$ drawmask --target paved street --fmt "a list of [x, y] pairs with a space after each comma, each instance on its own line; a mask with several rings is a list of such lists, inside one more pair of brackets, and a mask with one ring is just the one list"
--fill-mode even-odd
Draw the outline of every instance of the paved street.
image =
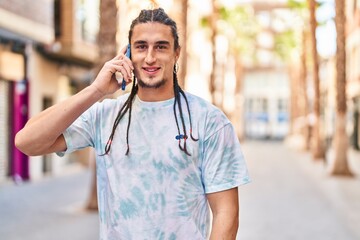
[[[312, 161], [309, 153], [300, 153], [285, 147], [279, 142], [250, 142], [243, 143], [243, 150], [247, 160], [253, 183], [240, 187], [241, 215], [241, 226], [238, 239], [245, 240], [355, 240], [360, 238], [360, 155], [351, 154], [350, 159], [354, 172], [358, 173], [355, 178], [339, 178], [329, 177], [326, 172], [324, 163]], [[89, 171], [79, 170], [73, 170], [66, 175], [48, 178], [38, 181], [17, 186], [11, 183], [0, 185], [0, 240], [15, 240], [19, 239], [34, 240], [87, 240], [98, 239], [98, 223], [97, 214], [84, 212], [82, 209], [88, 196], [90, 176]]]
[[7, 240], [94, 240], [98, 239], [98, 216], [94, 213], [88, 213], [83, 210], [86, 202], [89, 191], [90, 173], [87, 171], [76, 169], [68, 169], [71, 171], [67, 175], [47, 178], [33, 183], [27, 183], [17, 186], [10, 184], [0, 186], [0, 240]]
[[251, 184], [241, 187], [240, 191], [241, 211], [241, 226], [238, 239], [245, 240], [349, 240], [360, 239], [360, 155], [349, 154], [353, 168], [359, 174], [354, 178], [328, 177], [324, 162], [314, 162], [308, 153], [301, 153], [284, 147], [281, 143], [263, 142], [246, 142], [243, 146], [252, 180]]

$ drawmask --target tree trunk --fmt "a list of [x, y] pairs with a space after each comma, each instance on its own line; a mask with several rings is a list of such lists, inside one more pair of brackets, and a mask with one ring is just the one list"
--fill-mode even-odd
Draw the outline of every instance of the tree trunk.
[[301, 95], [300, 96], [301, 82], [301, 71], [302, 71], [300, 62], [296, 60], [288, 65], [288, 71], [290, 91], [290, 103], [289, 112], [290, 110], [289, 130], [287, 138], [290, 140], [291, 146], [297, 149], [303, 149], [305, 145], [305, 139], [302, 139], [301, 130], [301, 126], [303, 121], [300, 109]]
[[288, 73], [289, 77], [290, 89], [290, 117], [289, 136], [291, 136], [296, 133], [295, 126], [296, 117], [297, 103], [296, 86], [296, 82], [294, 77], [293, 76], [295, 71], [292, 70], [296, 67], [290, 66], [290, 69]]
[[235, 105], [234, 124], [237, 135], [240, 141], [244, 141], [244, 112], [243, 81], [243, 66], [240, 57], [240, 53], [236, 53], [238, 54], [235, 54], [235, 74], [236, 78], [235, 93]]
[[212, 98], [212, 102], [214, 105], [218, 105], [216, 99], [216, 83], [215, 85], [216, 79], [216, 68], [217, 64], [216, 59], [217, 59], [216, 48], [216, 43], [217, 29], [216, 24], [218, 20], [218, 7], [216, 1], [217, 0], [211, 0], [212, 4], [213, 12], [210, 18], [211, 35], [211, 39], [210, 39], [212, 47], [212, 68], [210, 76], [210, 82], [209, 86], [210, 94]]
[[346, 99], [346, 71], [345, 28], [346, 21], [345, 17], [344, 0], [335, 0], [336, 8], [336, 13], [335, 20], [337, 36], [336, 45], [337, 43], [336, 60], [336, 120], [335, 133], [333, 145], [334, 151], [334, 158], [330, 163], [330, 174], [335, 175], [344, 175], [348, 176], [352, 175], [348, 165], [347, 151], [348, 149], [348, 137], [346, 133], [346, 114], [347, 110]]
[[[307, 93], [307, 55], [308, 43], [307, 45], [308, 32], [305, 28], [302, 33], [302, 43], [301, 62], [300, 79], [299, 96], [299, 105], [300, 113], [303, 119], [306, 120], [309, 113], [309, 103]], [[308, 125], [308, 121], [304, 121], [304, 123], [301, 130], [301, 133], [305, 141], [305, 147], [304, 145], [305, 150], [310, 150], [310, 136], [311, 138], [309, 123]]]
[[[98, 38], [99, 56], [99, 60], [96, 67], [96, 72], [100, 72], [99, 71], [105, 62], [111, 59], [116, 55], [117, 51], [116, 47], [117, 17], [117, 8], [116, 1], [110, 0], [100, 0], [100, 24]], [[87, 206], [87, 210], [97, 210], [98, 207], [97, 198], [96, 169], [96, 165], [95, 162], [92, 171], [93, 171], [91, 185], [91, 190]], [[93, 151], [90, 152], [94, 155]], [[91, 158], [95, 156], [90, 156]]]
[[335, 133], [332, 145], [333, 145], [333, 150], [334, 152], [332, 156], [329, 160], [329, 173], [332, 175], [336, 175], [351, 176], [353, 175], [350, 170], [348, 164], [347, 149], [348, 151], [348, 137], [346, 133], [346, 115], [345, 115], [341, 113], [337, 112], [336, 116], [336, 120]]
[[179, 81], [179, 85], [184, 89], [186, 85], [187, 64], [187, 20], [188, 4], [188, 0], [181, 0], [181, 7], [180, 22], [179, 20], [180, 26], [179, 25], [180, 40], [181, 52], [179, 62], [180, 63], [179, 70], [179, 75], [178, 79]]
[[117, 25], [117, 12], [118, 12], [117, 8], [116, 1], [110, 0], [100, 0], [100, 24], [98, 37], [99, 55], [98, 68], [100, 69], [104, 63], [112, 58], [116, 55], [117, 51], [116, 47], [117, 47], [116, 41]]
[[314, 99], [313, 113], [312, 132], [312, 155], [315, 160], [320, 159], [325, 159], [325, 153], [321, 137], [320, 125], [320, 90], [319, 69], [318, 56], [316, 44], [316, 33], [317, 23], [315, 15], [316, 11], [316, 4], [315, 0], [308, 0], [310, 13], [311, 38], [312, 42], [312, 47], [313, 69], [313, 74], [314, 90], [315, 94]]

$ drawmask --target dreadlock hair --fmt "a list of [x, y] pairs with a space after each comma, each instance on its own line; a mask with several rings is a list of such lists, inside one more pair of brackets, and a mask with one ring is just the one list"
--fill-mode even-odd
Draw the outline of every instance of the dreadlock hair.
[[[174, 99], [173, 110], [176, 124], [178, 132], [178, 134], [175, 138], [179, 141], [179, 149], [189, 156], [191, 156], [187, 149], [186, 142], [188, 138], [187, 132], [184, 119], [183, 112], [181, 104], [181, 97], [183, 97], [185, 101], [188, 114], [190, 129], [189, 131], [190, 137], [193, 141], [198, 141], [198, 139], [194, 138], [192, 132], [192, 126], [191, 115], [188, 101], [186, 96], [184, 92], [181, 88], [178, 83], [176, 66], [174, 66], [173, 77], [173, 81]], [[138, 24], [150, 22], [156, 22], [161, 23], [170, 27], [172, 34], [174, 38], [174, 49], [176, 50], [180, 47], [179, 43], [179, 39], [177, 31], [177, 27], [175, 21], [170, 18], [161, 7], [156, 9], [148, 10], [142, 10], [137, 18], [133, 20], [132, 25], [131, 23], [128, 39], [130, 44], [134, 28]], [[125, 155], [128, 155], [130, 149], [129, 142], [129, 131], [131, 120], [132, 103], [137, 93], [138, 89], [138, 85], [134, 76], [132, 89], [128, 98], [120, 109], [116, 118], [114, 122], [112, 130], [108, 140], [105, 147], [105, 152], [103, 155], [107, 155], [110, 151], [112, 143], [115, 133], [116, 129], [124, 115], [129, 111], [129, 116], [128, 120], [126, 138], [127, 146], [127, 150]], [[180, 127], [177, 112], [179, 112], [180, 119], [181, 125], [181, 130]], [[183, 139], [183, 144], [180, 143]]]

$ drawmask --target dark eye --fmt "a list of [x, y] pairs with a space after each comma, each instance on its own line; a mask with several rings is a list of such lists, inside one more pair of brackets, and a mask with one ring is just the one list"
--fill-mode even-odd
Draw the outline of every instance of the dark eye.
[[156, 48], [160, 50], [163, 50], [167, 48], [166, 45], [158, 45]]
[[142, 45], [137, 45], [136, 48], [141, 49], [141, 50], [146, 48], [146, 45], [144, 44]]

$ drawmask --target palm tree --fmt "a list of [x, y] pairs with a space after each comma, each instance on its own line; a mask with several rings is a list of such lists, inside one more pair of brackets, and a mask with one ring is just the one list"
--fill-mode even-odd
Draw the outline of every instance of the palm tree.
[[313, 78], [315, 97], [314, 95], [313, 111], [313, 115], [314, 119], [312, 133], [312, 154], [314, 159], [325, 159], [325, 153], [321, 137], [320, 126], [320, 87], [319, 70], [319, 66], [316, 37], [316, 33], [317, 23], [315, 14], [316, 12], [316, 4], [315, 0], [308, 0], [310, 15], [310, 21], [312, 50], [313, 70]]
[[180, 26], [179, 30], [180, 34], [180, 38], [181, 52], [179, 62], [180, 62], [179, 73], [179, 83], [184, 89], [186, 84], [187, 64], [187, 26], [188, 4], [188, 0], [180, 0], [181, 9], [179, 22]]
[[336, 28], [337, 38], [336, 42], [337, 46], [336, 57], [336, 122], [334, 139], [333, 143], [334, 153], [334, 159], [330, 163], [330, 174], [335, 175], [344, 175], [351, 176], [352, 174], [349, 168], [348, 163], [347, 153], [348, 147], [348, 137], [346, 133], [346, 114], [347, 110], [346, 97], [346, 71], [345, 30], [345, 24], [346, 22], [344, 4], [345, 4], [343, 0], [335, 0], [336, 8], [335, 22]]
[[[230, 9], [224, 7], [218, 8], [218, 17], [220, 21], [217, 27], [218, 34], [221, 34], [227, 37], [229, 44], [229, 55], [228, 59], [233, 58], [234, 62], [235, 75], [236, 79], [235, 86], [233, 94], [234, 94], [235, 109], [232, 113], [228, 113], [233, 123], [239, 139], [243, 141], [244, 135], [244, 118], [243, 83], [244, 68], [243, 67], [242, 59], [245, 55], [249, 57], [255, 56], [255, 47], [256, 37], [259, 30], [260, 29], [255, 18], [254, 12], [250, 8], [239, 6], [238, 7]], [[238, 25], [247, 26], [239, 28]]]
[[[311, 132], [309, 128], [309, 124], [307, 120], [309, 113], [309, 100], [307, 94], [307, 86], [308, 58], [309, 46], [308, 42], [309, 38], [309, 23], [308, 25], [309, 12], [308, 7], [306, 1], [288, 0], [288, 6], [298, 14], [303, 20], [303, 27], [301, 33], [299, 33], [299, 37], [301, 34], [301, 42], [298, 43], [300, 46], [299, 58], [300, 62], [295, 63], [297, 67], [297, 71], [295, 83], [291, 84], [291, 88], [292, 100], [292, 107], [291, 111], [290, 130], [290, 134], [300, 134], [303, 140], [303, 150], [310, 150], [310, 140]], [[301, 124], [295, 124], [295, 120], [296, 121]]]
[[[117, 14], [118, 10], [117, 8], [116, 1], [112, 0], [100, 0], [100, 24], [98, 36], [99, 57], [95, 67], [97, 73], [100, 70], [104, 63], [115, 56], [117, 52], [116, 48], [117, 46], [116, 42], [117, 22]], [[97, 198], [96, 175], [96, 167], [94, 157], [94, 153], [92, 152], [90, 157], [92, 161], [93, 165], [93, 172], [91, 184], [91, 188], [90, 195], [88, 200], [87, 209], [90, 210], [97, 210], [98, 206]]]
[[210, 17], [210, 23], [211, 35], [210, 40], [212, 48], [212, 68], [210, 76], [209, 90], [212, 97], [212, 101], [214, 104], [220, 106], [218, 105], [215, 97], [216, 89], [216, 73], [217, 65], [216, 61], [217, 57], [216, 50], [216, 44], [217, 28], [217, 24], [219, 12], [219, 8], [217, 0], [213, 0], [211, 1], [212, 5], [212, 10], [213, 8], [212, 14]]
[[[178, 82], [181, 87], [185, 88], [186, 84], [187, 66], [187, 33], [188, 5], [188, 0], [175, 0], [173, 7], [169, 12], [176, 22], [178, 27], [179, 37], [179, 42], [181, 49], [180, 57], [178, 61]], [[151, 4], [152, 8], [156, 8], [161, 7], [156, 0], [149, 0]]]
[[[307, 42], [308, 38], [308, 30], [305, 25], [302, 33], [302, 37], [301, 60], [301, 65], [299, 93], [299, 99], [298, 103], [301, 116], [304, 119], [306, 119], [309, 113], [309, 102], [307, 94], [307, 54], [308, 46]], [[303, 135], [305, 144], [304, 148], [307, 150], [311, 149], [310, 148], [310, 131], [307, 120], [306, 122], [305, 120], [301, 130], [301, 134]]]
[[306, 118], [307, 101], [306, 90], [306, 59], [305, 40], [303, 35], [301, 39], [299, 38], [300, 32], [296, 29], [290, 29], [284, 32], [278, 33], [275, 36], [275, 49], [274, 53], [280, 57], [283, 62], [287, 64], [290, 90], [290, 127], [288, 135], [289, 138], [301, 136], [303, 141], [299, 147], [304, 148], [305, 146], [305, 137], [303, 129], [307, 124], [298, 124], [303, 123]]

